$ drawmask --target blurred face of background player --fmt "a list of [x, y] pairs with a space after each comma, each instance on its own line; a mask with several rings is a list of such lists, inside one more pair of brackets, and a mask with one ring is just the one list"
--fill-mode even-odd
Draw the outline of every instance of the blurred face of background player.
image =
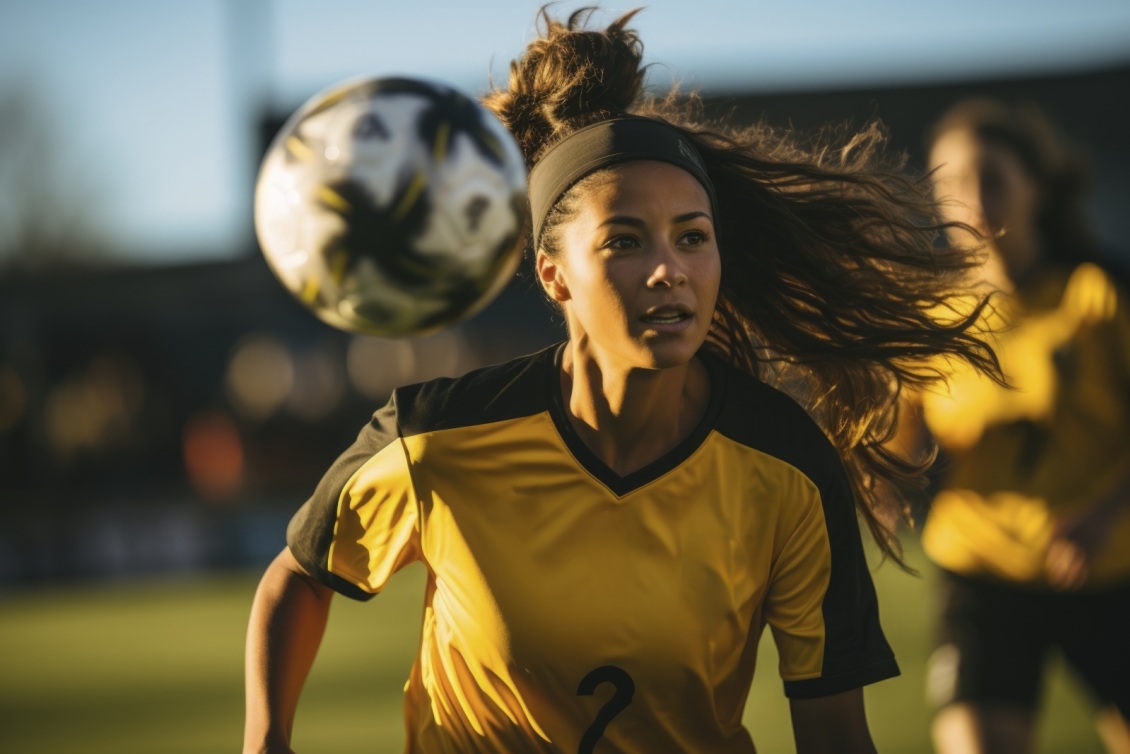
[[558, 228], [555, 253], [538, 252], [538, 274], [549, 295], [562, 306], [572, 341], [605, 365], [626, 368], [663, 369], [688, 364], [704, 341], [711, 323], [720, 285], [721, 265], [707, 190], [691, 175], [677, 166], [655, 161], [635, 161], [599, 172], [586, 182], [572, 213]]
[[[1039, 262], [1041, 253], [1038, 224], [1042, 203], [1041, 187], [1013, 151], [1004, 145], [980, 137], [970, 129], [955, 129], [943, 133], [934, 143], [929, 154], [929, 167], [936, 171], [933, 175], [935, 196], [944, 202], [942, 208], [946, 220], [964, 222], [989, 238], [990, 258], [986, 276], [1003, 288], [1010, 287], [1009, 281], [1022, 280]], [[971, 240], [967, 234], [959, 230], [950, 230], [950, 241], [956, 244], [969, 244]], [[1002, 274], [1008, 279], [994, 280]]]

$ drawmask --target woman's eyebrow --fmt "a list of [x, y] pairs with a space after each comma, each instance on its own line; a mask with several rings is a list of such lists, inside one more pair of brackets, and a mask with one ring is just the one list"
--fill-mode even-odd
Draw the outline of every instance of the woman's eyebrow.
[[[637, 217], [625, 215], [618, 215], [605, 219], [599, 226], [618, 225], [626, 225], [634, 227], [643, 227], [647, 224]], [[710, 215], [706, 211], [697, 210], [678, 215], [672, 219], [676, 225], [698, 218], [704, 218], [712, 222]]]
[[627, 225], [635, 227], [644, 227], [645, 223], [642, 219], [626, 215], [618, 215], [607, 218], [599, 226], [618, 225]]
[[712, 219], [708, 213], [704, 211], [693, 211], [679, 215], [674, 218], [676, 224], [684, 223], [697, 218], [704, 218], [712, 222]]

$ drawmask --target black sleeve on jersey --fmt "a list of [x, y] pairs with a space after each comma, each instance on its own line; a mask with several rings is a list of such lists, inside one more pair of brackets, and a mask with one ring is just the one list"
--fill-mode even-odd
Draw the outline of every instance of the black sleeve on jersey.
[[353, 444], [334, 462], [318, 484], [313, 495], [292, 518], [287, 531], [287, 543], [298, 562], [316, 579], [347, 596], [361, 600], [371, 599], [374, 595], [331, 573], [328, 568], [328, 557], [337, 519], [340, 496], [353, 474], [382, 449], [403, 437], [534, 414], [545, 409], [545, 370], [557, 347], [553, 346], [535, 354], [473, 371], [457, 379], [442, 378], [397, 388], [387, 405], [378, 411], [361, 431]]
[[534, 354], [507, 362], [471, 371], [459, 378], [441, 378], [397, 389], [401, 436], [409, 437], [422, 433], [489, 423], [536, 414], [546, 409], [546, 380], [547, 362], [552, 362], [554, 352], [559, 346], [552, 346]]
[[863, 548], [853, 494], [839, 455], [833, 445], [807, 413], [791, 398], [742, 372], [728, 385], [727, 408], [719, 418], [717, 429], [727, 436], [785, 461], [805, 474], [819, 489], [831, 552], [831, 577], [822, 605], [825, 639], [822, 675], [818, 678], [784, 682], [786, 696], [796, 699], [833, 695], [898, 675], [899, 669], [879, 622], [878, 602]]
[[354, 443], [334, 462], [318, 484], [313, 494], [291, 519], [287, 529], [287, 544], [295, 558], [316, 580], [351, 598], [364, 601], [374, 596], [329, 571], [328, 566], [329, 549], [333, 538], [341, 493], [354, 473], [382, 448], [398, 440], [397, 397], [395, 392], [387, 404], [376, 412], [368, 424], [362, 429]]
[[899, 675], [899, 668], [879, 622], [878, 600], [865, 555], [851, 489], [837, 454], [828, 446], [829, 457], [823, 479], [810, 475], [820, 490], [831, 551], [831, 574], [822, 609], [825, 631], [825, 644], [823, 668], [821, 678], [783, 682], [788, 698], [799, 699], [826, 696], [857, 688]]

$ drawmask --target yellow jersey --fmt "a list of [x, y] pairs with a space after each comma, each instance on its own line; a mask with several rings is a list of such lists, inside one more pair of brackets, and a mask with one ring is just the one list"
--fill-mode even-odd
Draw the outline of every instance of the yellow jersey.
[[[1108, 274], [1093, 264], [1083, 264], [1073, 269], [1049, 268], [1012, 295], [1001, 298], [987, 324], [1010, 387], [1002, 387], [964, 367], [951, 370], [948, 389], [924, 396], [923, 417], [947, 455], [939, 486], [923, 529], [923, 547], [933, 561], [953, 572], [1040, 587], [1046, 585], [1045, 555], [1057, 523], [1116, 487], [1130, 472], [1130, 302]], [[1104, 586], [1130, 579], [1130, 515], [1122, 515], [1090, 570], [1087, 586]]]
[[753, 741], [741, 723], [762, 630], [768, 624], [776, 640], [786, 695], [799, 698], [837, 694], [899, 673], [881, 627], [852, 497], [839, 457], [820, 429], [794, 401], [704, 351], [711, 382], [709, 409], [692, 435], [660, 460], [624, 478], [613, 473], [579, 440], [566, 416], [560, 389], [560, 346], [500, 366], [397, 390], [332, 468], [289, 525], [288, 545], [308, 572], [345, 595], [364, 600], [378, 593], [397, 569], [418, 560], [428, 568], [420, 649], [405, 688], [407, 752], [639, 752], [753, 753]]

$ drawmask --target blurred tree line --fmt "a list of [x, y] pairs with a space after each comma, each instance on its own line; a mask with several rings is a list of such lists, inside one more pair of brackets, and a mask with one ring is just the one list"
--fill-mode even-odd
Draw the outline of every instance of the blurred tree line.
[[67, 265], [105, 261], [112, 253], [111, 239], [99, 222], [99, 208], [102, 204], [100, 188], [88, 173], [76, 168], [77, 155], [69, 153], [58, 131], [68, 126], [54, 115], [46, 101], [31, 86], [11, 85], [0, 89], [0, 271], [40, 271]]

